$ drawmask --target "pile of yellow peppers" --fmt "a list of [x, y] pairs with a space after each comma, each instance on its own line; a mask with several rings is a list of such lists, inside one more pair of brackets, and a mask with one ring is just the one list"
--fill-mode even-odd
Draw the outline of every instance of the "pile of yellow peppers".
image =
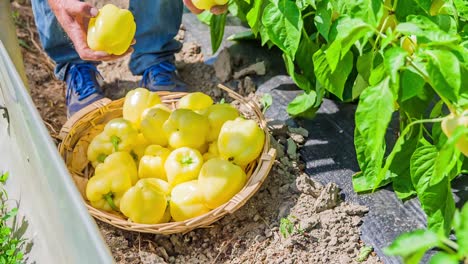
[[185, 220], [202, 215], [226, 203], [245, 186], [247, 180], [245, 166], [258, 158], [263, 148], [265, 137], [264, 132], [255, 121], [241, 117], [237, 109], [230, 104], [224, 103], [215, 104], [210, 96], [200, 92], [189, 93], [179, 100], [175, 109], [171, 109], [161, 102], [159, 95], [141, 87], [127, 93], [124, 101], [122, 117], [111, 120], [105, 125], [103, 131], [92, 139], [87, 150], [88, 159], [95, 169], [94, 175], [89, 179], [86, 189], [86, 196], [92, 206], [102, 210], [122, 214], [132, 222], [144, 224], [153, 224]]

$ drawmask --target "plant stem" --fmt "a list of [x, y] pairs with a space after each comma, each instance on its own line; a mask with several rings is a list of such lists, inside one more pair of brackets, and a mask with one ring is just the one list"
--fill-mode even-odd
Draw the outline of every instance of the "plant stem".
[[302, 20], [304, 20], [308, 17], [315, 14], [315, 13], [316, 12], [312, 11], [308, 13], [303, 16], [302, 15]]
[[[460, 250], [459, 249], [459, 245], [455, 242], [447, 238], [443, 238], [442, 241], [445, 244], [452, 249], [456, 251]], [[453, 253], [455, 253], [454, 251]]]

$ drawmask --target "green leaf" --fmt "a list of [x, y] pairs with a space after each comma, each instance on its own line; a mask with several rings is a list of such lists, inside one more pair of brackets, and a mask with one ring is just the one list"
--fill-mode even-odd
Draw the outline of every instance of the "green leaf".
[[212, 13], [208, 11], [205, 11], [197, 15], [198, 20], [202, 22], [207, 25], [210, 25], [213, 14]]
[[4, 183], [2, 184], [6, 183], [6, 182], [9, 177], [9, 172], [5, 172], [1, 174], [0, 177], [0, 183]]
[[339, 62], [343, 60], [352, 46], [361, 38], [368, 34], [370, 32], [372, 32], [372, 27], [360, 19], [355, 19], [347, 17], [343, 17], [337, 21], [336, 26], [334, 29], [337, 33], [335, 39], [333, 39], [329, 47], [326, 52], [326, 58], [330, 68], [333, 73], [337, 69]]
[[[365, 89], [361, 95], [358, 107], [356, 111], [355, 118], [356, 125], [355, 132], [355, 147], [359, 165], [363, 173], [361, 177], [365, 178], [367, 182], [372, 183], [374, 189], [379, 187], [389, 175], [385, 173], [383, 177], [377, 178], [381, 169], [386, 146], [385, 141], [386, 131], [391, 119], [394, 108], [394, 97], [389, 86], [389, 78], [387, 77], [379, 84]], [[355, 191], [362, 190], [363, 185], [359, 185], [359, 178], [353, 177], [353, 183]]]
[[332, 71], [327, 61], [326, 56], [322, 50], [318, 50], [313, 57], [314, 69], [316, 76], [317, 80], [323, 85], [325, 89], [337, 96], [338, 98], [343, 99], [343, 94], [345, 86], [346, 81], [348, 76], [351, 72], [353, 67], [353, 56], [352, 52], [348, 52], [343, 58], [337, 65], [335, 71]]
[[460, 212], [456, 211], [454, 218], [453, 225], [457, 239], [457, 242], [459, 246], [459, 253], [460, 257], [462, 256], [466, 258], [468, 258], [468, 203], [466, 203], [463, 207]]
[[427, 17], [419, 15], [411, 15], [407, 17], [407, 22], [401, 23], [396, 26], [396, 31], [404, 34], [405, 35], [413, 35], [418, 36], [418, 44], [423, 39], [427, 39], [430, 44], [447, 44], [457, 42], [460, 40], [460, 37], [456, 35], [450, 34], [440, 29], [438, 25], [433, 22]]
[[316, 13], [314, 19], [314, 23], [317, 27], [317, 31], [323, 36], [326, 41], [328, 41], [328, 36], [332, 22], [332, 12], [333, 14], [332, 6], [328, 0], [324, 1], [321, 1], [318, 3]]
[[372, 69], [373, 68], [374, 52], [370, 52], [366, 53], [358, 57], [357, 61], [356, 66], [357, 69], [359, 74], [367, 81], [369, 80]]
[[252, 30], [254, 34], [257, 34], [259, 30], [259, 26], [261, 25], [261, 17], [263, 9], [262, 9], [264, 2], [264, 0], [250, 0], [254, 3], [252, 7], [248, 12], [246, 16], [247, 21]]
[[299, 45], [303, 24], [300, 11], [296, 5], [291, 3], [289, 0], [272, 0], [264, 9], [262, 18], [262, 22], [265, 27], [269, 37], [272, 42], [288, 55], [294, 58]]
[[273, 98], [272, 98], [271, 94], [267, 93], [265, 93], [260, 100], [260, 102], [263, 108], [262, 112], [265, 113], [267, 109], [271, 106], [273, 102]]
[[404, 69], [401, 74], [400, 82], [401, 100], [402, 102], [410, 99], [421, 94], [423, 91], [425, 83], [424, 79], [420, 76], [421, 75], [410, 68], [407, 69]]
[[373, 250], [373, 247], [371, 246], [363, 246], [360, 251], [358, 257], [357, 255], [356, 261], [361, 262], [365, 261]]
[[211, 45], [213, 54], [218, 50], [222, 42], [224, 34], [225, 26], [227, 15], [227, 13], [224, 13], [220, 15], [213, 15], [210, 22], [210, 23]]
[[429, 50], [425, 52], [427, 53], [429, 60], [427, 64], [427, 69], [432, 87], [438, 92], [438, 94], [453, 102], [457, 102], [459, 100], [458, 95], [460, 89], [461, 83], [460, 65], [457, 57], [451, 52], [447, 50]]
[[403, 234], [394, 240], [392, 244], [384, 249], [384, 254], [392, 256], [400, 256], [404, 258], [404, 263], [409, 264], [418, 264], [421, 259], [426, 251], [441, 244], [441, 242], [437, 234], [429, 230], [417, 230], [412, 232]]
[[399, 47], [393, 47], [395, 48], [388, 49], [385, 53], [384, 58], [384, 62], [388, 73], [390, 74], [391, 80], [394, 83], [399, 83], [399, 71], [405, 64], [408, 53], [403, 49]]
[[458, 259], [456, 255], [451, 255], [447, 253], [443, 252], [438, 252], [430, 259], [429, 264], [457, 264], [459, 263]]
[[436, 232], [447, 235], [450, 231], [450, 225], [455, 209], [455, 205], [451, 191], [450, 184], [448, 177], [444, 177], [440, 182], [435, 185], [430, 184], [432, 176], [434, 178], [434, 167], [439, 154], [437, 148], [431, 144], [427, 144], [422, 146], [418, 147], [411, 158], [411, 177], [423, 209], [427, 215], [428, 219], [428, 228]]
[[316, 92], [312, 90], [313, 91], [305, 92], [298, 96], [292, 101], [288, 104], [287, 109], [288, 114], [289, 114], [294, 117], [303, 117], [309, 119], [313, 118], [314, 117], [317, 110], [316, 104], [317, 96]]

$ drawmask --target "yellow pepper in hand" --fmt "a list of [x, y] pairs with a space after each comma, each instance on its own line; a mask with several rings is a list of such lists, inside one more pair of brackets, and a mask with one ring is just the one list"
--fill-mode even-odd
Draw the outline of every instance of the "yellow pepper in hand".
[[174, 186], [180, 183], [196, 179], [203, 163], [203, 158], [201, 154], [198, 150], [186, 147], [184, 147], [173, 150], [167, 158], [165, 162], [164, 167], [166, 171], [168, 181], [171, 186]]
[[88, 159], [92, 164], [95, 168], [99, 163], [102, 163], [107, 156], [114, 152], [121, 151], [126, 151], [130, 152], [137, 142], [138, 135], [137, 131], [130, 122], [124, 119], [120, 118], [116, 118], [108, 122], [105, 126], [103, 131], [94, 138], [90, 143], [87, 150], [87, 155]]
[[123, 107], [123, 118], [132, 122], [135, 128], [139, 128], [140, 126], [141, 118], [142, 114], [146, 109], [161, 103], [161, 100], [158, 94], [150, 91], [144, 88], [137, 88], [128, 92], [125, 97]]
[[140, 161], [139, 165], [138, 174], [140, 178], [158, 178], [167, 181], [166, 171], [165, 171], [164, 166], [166, 159], [170, 155], [171, 151], [168, 149], [158, 145], [151, 145], [146, 148], [145, 154]]
[[205, 144], [209, 126], [208, 119], [204, 116], [196, 113], [189, 109], [175, 109], [170, 115], [168, 119], [163, 125], [163, 129], [168, 137], [168, 144], [174, 149], [182, 147], [187, 147], [199, 149]]
[[145, 137], [153, 144], [164, 146], [167, 146], [168, 142], [168, 138], [163, 129], [164, 122], [169, 118], [171, 111], [164, 107], [160, 107], [163, 105], [157, 105], [147, 109], [143, 112], [141, 121], [140, 128]]
[[206, 213], [211, 210], [204, 205], [203, 199], [198, 187], [198, 183], [195, 179], [194, 181], [185, 182], [178, 185], [173, 188], [171, 194], [170, 207], [170, 211], [172, 218], [176, 221], [183, 221]]
[[104, 51], [110, 54], [121, 55], [125, 53], [129, 48], [136, 32], [136, 24], [133, 15], [129, 10], [121, 9], [114, 5], [110, 4], [107, 4], [101, 8], [97, 16], [90, 19], [88, 26], [87, 42], [89, 47], [93, 50], [100, 51]]
[[227, 4], [228, 0], [192, 0], [193, 5], [197, 8], [203, 10], [209, 10], [213, 7], [219, 5], [223, 5]]
[[240, 167], [225, 160], [217, 158], [213, 158], [203, 164], [202, 168], [201, 168], [198, 180], [199, 189], [202, 194], [205, 204], [209, 209], [214, 209], [227, 202], [243, 188], [246, 182], [247, 177], [243, 169]]
[[161, 222], [165, 214], [168, 201], [167, 192], [168, 184], [161, 180], [154, 178], [150, 178], [146, 179], [141, 179], [122, 196], [120, 203], [120, 211], [132, 221], [136, 223], [147, 224], [155, 224]]
[[216, 104], [208, 107], [203, 113], [209, 120], [210, 129], [207, 136], [207, 141], [210, 142], [216, 141], [220, 132], [222, 126], [225, 122], [229, 120], [233, 120], [239, 117], [239, 113], [236, 108], [229, 104]]
[[244, 166], [253, 161], [260, 155], [264, 144], [265, 136], [264, 132], [255, 121], [241, 118], [237, 118], [234, 120], [225, 122], [221, 129], [218, 139], [218, 150], [221, 158], [228, 160], [239, 166]]

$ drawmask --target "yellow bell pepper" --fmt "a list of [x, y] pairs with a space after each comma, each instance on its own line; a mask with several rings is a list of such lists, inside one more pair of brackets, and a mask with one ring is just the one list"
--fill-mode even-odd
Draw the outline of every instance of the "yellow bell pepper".
[[212, 105], [213, 105], [213, 101], [211, 97], [201, 92], [192, 92], [194, 93], [189, 93], [181, 98], [179, 100], [177, 104], [177, 108], [181, 109], [200, 110], [204, 109]]
[[168, 202], [167, 191], [167, 183], [161, 180], [154, 178], [150, 178], [146, 179], [141, 179], [122, 196], [120, 203], [120, 211], [132, 221], [136, 223], [147, 224], [154, 224], [159, 223], [163, 220]]
[[153, 144], [164, 146], [167, 146], [168, 142], [168, 138], [163, 129], [164, 122], [169, 118], [171, 111], [165, 107], [160, 104], [153, 107], [146, 109], [142, 114], [140, 126], [141, 131], [148, 140]]
[[213, 158], [203, 164], [202, 168], [201, 168], [198, 180], [199, 189], [203, 197], [204, 202], [207, 207], [211, 209], [214, 209], [227, 202], [243, 188], [247, 179], [246, 175], [242, 168], [228, 161], [218, 158]]
[[204, 205], [203, 199], [198, 187], [198, 183], [195, 179], [194, 181], [185, 182], [178, 185], [173, 188], [171, 194], [170, 207], [170, 211], [172, 218], [176, 221], [183, 221], [206, 213], [211, 210]]
[[103, 163], [98, 165], [95, 171], [95, 175], [89, 179], [86, 188], [86, 196], [93, 207], [107, 211], [119, 211], [120, 201], [121, 198], [124, 194], [132, 185], [135, 181], [136, 173], [136, 166], [130, 154], [123, 152], [117, 152], [108, 156]]
[[144, 88], [137, 88], [128, 92], [125, 97], [123, 107], [123, 118], [132, 122], [135, 128], [140, 128], [141, 117], [143, 113], [146, 109], [161, 103], [161, 100], [158, 94], [150, 91]]
[[236, 108], [229, 104], [214, 104], [216, 105], [209, 106], [203, 113], [208, 119], [210, 127], [207, 137], [207, 141], [210, 142], [216, 141], [220, 132], [222, 126], [225, 122], [229, 120], [233, 120], [239, 117], [239, 113]]
[[260, 154], [264, 144], [265, 136], [264, 132], [255, 121], [244, 119], [239, 117], [232, 121], [225, 122], [221, 129], [218, 139], [218, 150], [221, 158], [228, 160], [239, 166], [244, 166], [255, 160]]
[[88, 26], [87, 42], [89, 47], [93, 50], [100, 51], [104, 51], [110, 54], [121, 55], [125, 53], [129, 48], [136, 32], [136, 24], [133, 15], [129, 10], [121, 9], [114, 5], [110, 4], [105, 4], [100, 10], [97, 16], [90, 19]]
[[196, 179], [202, 166], [203, 162], [203, 158], [201, 154], [198, 150], [186, 147], [184, 147], [173, 150], [167, 158], [164, 165], [168, 181], [171, 186], [174, 186], [180, 183]]
[[208, 152], [207, 152], [203, 154], [203, 158], [205, 162], [213, 158], [219, 157], [219, 153], [217, 145], [217, 142], [213, 142], [209, 144], [209, 147]]
[[95, 174], [98, 175], [114, 174], [115, 173], [129, 176], [131, 180], [132, 185], [138, 181], [138, 173], [137, 169], [136, 164], [132, 156], [127, 152], [115, 152], [110, 155], [105, 159], [104, 163], [100, 163], [95, 169]]
[[103, 162], [107, 156], [114, 152], [121, 151], [126, 151], [130, 152], [137, 143], [138, 133], [136, 129], [132, 125], [129, 121], [121, 118], [117, 118], [108, 122], [105, 126], [103, 131], [95, 137], [93, 138], [88, 147], [87, 151], [87, 155], [88, 159], [94, 167]]
[[209, 10], [213, 7], [219, 5], [223, 5], [227, 4], [228, 0], [192, 0], [193, 5], [197, 8], [203, 10]]
[[137, 137], [135, 145], [133, 148], [130, 152], [130, 153], [136, 162], [138, 164], [141, 159], [145, 154], [146, 147], [147, 148], [150, 144], [150, 142], [146, 139], [142, 133], [139, 133]]
[[146, 148], [145, 154], [140, 161], [139, 166], [138, 172], [139, 178], [158, 178], [167, 181], [166, 171], [165, 171], [164, 166], [166, 159], [170, 155], [171, 151], [168, 149], [158, 145], [151, 145]]
[[196, 113], [189, 109], [175, 109], [170, 115], [168, 119], [163, 125], [163, 129], [168, 137], [169, 146], [174, 149], [182, 147], [187, 147], [199, 149], [205, 144], [209, 126], [208, 119], [204, 116]]

